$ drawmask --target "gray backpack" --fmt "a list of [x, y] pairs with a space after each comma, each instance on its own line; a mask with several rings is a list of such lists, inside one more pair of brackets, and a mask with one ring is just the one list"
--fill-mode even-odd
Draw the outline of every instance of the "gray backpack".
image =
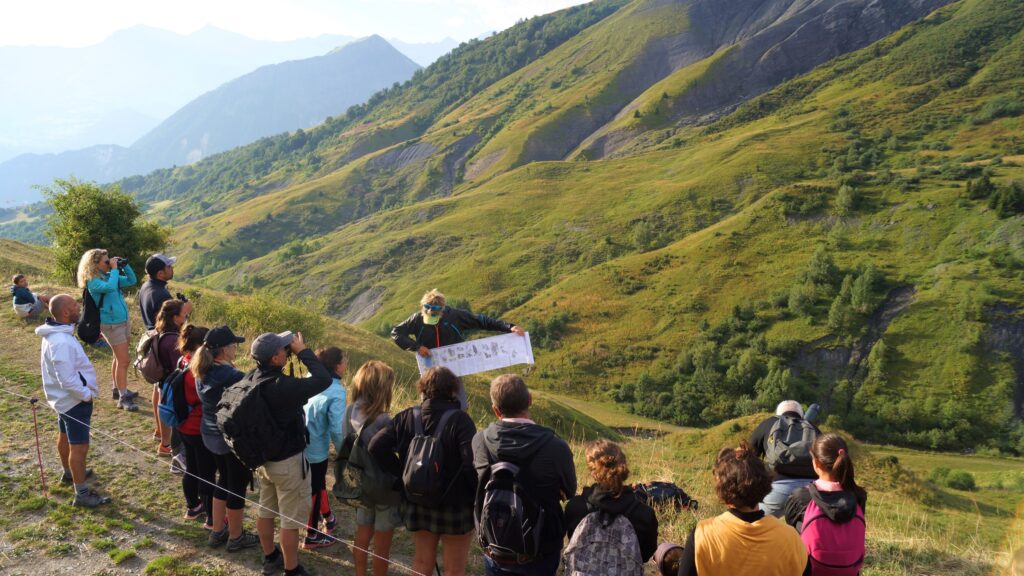
[[575, 530], [568, 545], [563, 552], [564, 576], [643, 576], [643, 562], [639, 543], [635, 530], [625, 514], [612, 516], [603, 511], [593, 511], [588, 514]]
[[348, 404], [343, 421], [343, 435], [345, 439], [342, 446], [338, 451], [335, 467], [336, 482], [333, 489], [335, 496], [350, 505], [366, 507], [398, 505], [401, 494], [393, 489], [397, 478], [381, 469], [379, 465], [369, 454], [367, 448], [370, 439], [364, 437], [363, 431], [370, 427], [366, 423], [354, 428], [351, 420], [354, 404]]
[[793, 477], [808, 477], [812, 478], [816, 476], [811, 461], [811, 448], [819, 433], [813, 424], [802, 418], [796, 418], [789, 416], [780, 416], [770, 429], [765, 441], [765, 463], [778, 474]]

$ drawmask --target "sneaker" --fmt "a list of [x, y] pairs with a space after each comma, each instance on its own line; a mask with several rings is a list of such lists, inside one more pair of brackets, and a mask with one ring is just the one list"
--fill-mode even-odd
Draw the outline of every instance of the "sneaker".
[[275, 546], [276, 558], [272, 560], [267, 560], [265, 555], [263, 558], [262, 574], [265, 576], [272, 576], [281, 574], [284, 570], [284, 562], [283, 555], [280, 550], [279, 547]]
[[337, 526], [337, 519], [335, 515], [332, 511], [329, 517], [325, 519], [324, 523], [325, 527], [325, 531], [332, 534]]
[[133, 391], [129, 389], [126, 389], [125, 393], [123, 395], [126, 399], [133, 400], [137, 398], [138, 396], [138, 392]]
[[233, 552], [240, 551], [244, 549], [252, 548], [259, 545], [259, 539], [257, 535], [243, 530], [242, 534], [239, 537], [228, 540], [226, 550], [229, 552]]
[[296, 566], [296, 568], [290, 571], [286, 571], [285, 574], [289, 576], [315, 576], [315, 574], [305, 569], [301, 564]]
[[226, 526], [220, 532], [211, 531], [208, 538], [208, 546], [212, 548], [216, 548], [226, 544], [229, 539], [229, 533]]
[[189, 520], [196, 520], [205, 519], [206, 511], [205, 506], [201, 503], [193, 508], [187, 508], [183, 518]]
[[[61, 484], [68, 485], [73, 485], [73, 478], [70, 472], [66, 471], [63, 471], [59, 481]], [[93, 471], [90, 467], [86, 471], [86, 479], [89, 479], [93, 477]]]
[[180, 475], [184, 474], [187, 468], [185, 458], [183, 452], [173, 456], [170, 466], [170, 472], [173, 474]]
[[161, 440], [162, 438], [161, 433], [160, 435], [160, 431], [157, 427], [157, 429], [155, 429], [152, 435], [152, 438], [157, 440]]
[[156, 452], [158, 456], [165, 457], [172, 457], [173, 453], [171, 446], [167, 445], [160, 444], [158, 447]]
[[86, 494], [76, 494], [71, 506], [78, 507], [95, 508], [101, 505], [107, 504], [111, 502], [111, 498], [106, 496], [101, 496], [90, 489]]
[[139, 410], [133, 399], [127, 397], [123, 397], [118, 400], [117, 406], [119, 409], [123, 409], [129, 412], [135, 412]]
[[[212, 517], [207, 517], [204, 523], [203, 527], [208, 530], [213, 531]], [[228, 522], [225, 516], [222, 527], [222, 531], [226, 531], [228, 527]]]
[[314, 549], [328, 547], [338, 542], [338, 540], [332, 536], [319, 533], [315, 533], [306, 537], [302, 546], [305, 549]]

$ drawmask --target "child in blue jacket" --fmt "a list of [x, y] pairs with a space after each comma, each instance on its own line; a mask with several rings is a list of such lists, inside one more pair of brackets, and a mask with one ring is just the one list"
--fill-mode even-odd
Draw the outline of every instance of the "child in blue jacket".
[[317, 532], [320, 528], [320, 519], [324, 520], [325, 527], [324, 532], [332, 533], [338, 521], [331, 510], [326, 488], [326, 476], [330, 446], [332, 442], [337, 450], [343, 442], [342, 428], [346, 404], [346, 392], [341, 378], [347, 368], [347, 359], [341, 348], [331, 347], [317, 350], [317, 356], [332, 374], [332, 384], [323, 392], [309, 399], [304, 408], [309, 441], [304, 454], [310, 465], [312, 492], [312, 506], [303, 548], [310, 549], [323, 547], [336, 543], [336, 539]]

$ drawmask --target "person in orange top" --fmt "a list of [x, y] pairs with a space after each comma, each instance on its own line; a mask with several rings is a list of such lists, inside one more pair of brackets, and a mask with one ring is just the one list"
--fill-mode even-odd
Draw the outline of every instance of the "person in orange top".
[[790, 576], [809, 575], [808, 553], [800, 537], [792, 527], [760, 510], [757, 505], [771, 490], [771, 474], [752, 448], [745, 442], [738, 447], [721, 449], [714, 468], [715, 487], [718, 497], [729, 509], [719, 516], [701, 521], [690, 535], [680, 563], [678, 576], [706, 576], [727, 575]]

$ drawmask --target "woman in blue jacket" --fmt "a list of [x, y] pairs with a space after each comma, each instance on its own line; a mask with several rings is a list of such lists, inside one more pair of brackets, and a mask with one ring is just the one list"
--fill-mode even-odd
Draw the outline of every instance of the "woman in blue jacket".
[[91, 249], [83, 254], [78, 267], [77, 276], [79, 287], [87, 289], [90, 296], [100, 311], [101, 333], [113, 352], [112, 377], [114, 388], [114, 396], [118, 401], [118, 407], [133, 412], [138, 410], [134, 400], [138, 393], [127, 390], [127, 372], [129, 364], [129, 348], [130, 332], [129, 313], [121, 289], [137, 285], [137, 277], [126, 259], [118, 257], [109, 257], [107, 251], [102, 249]]
[[321, 517], [325, 522], [324, 532], [331, 533], [338, 522], [330, 507], [326, 487], [326, 477], [330, 444], [334, 443], [336, 449], [341, 447], [343, 440], [342, 428], [346, 405], [346, 391], [341, 379], [347, 368], [347, 359], [342, 350], [336, 347], [330, 347], [317, 350], [317, 357], [332, 374], [332, 384], [324, 391], [309, 399], [304, 408], [309, 441], [304, 454], [310, 465], [312, 496], [312, 508], [307, 524], [307, 534], [303, 547], [309, 549], [333, 545], [337, 540], [319, 532]]

